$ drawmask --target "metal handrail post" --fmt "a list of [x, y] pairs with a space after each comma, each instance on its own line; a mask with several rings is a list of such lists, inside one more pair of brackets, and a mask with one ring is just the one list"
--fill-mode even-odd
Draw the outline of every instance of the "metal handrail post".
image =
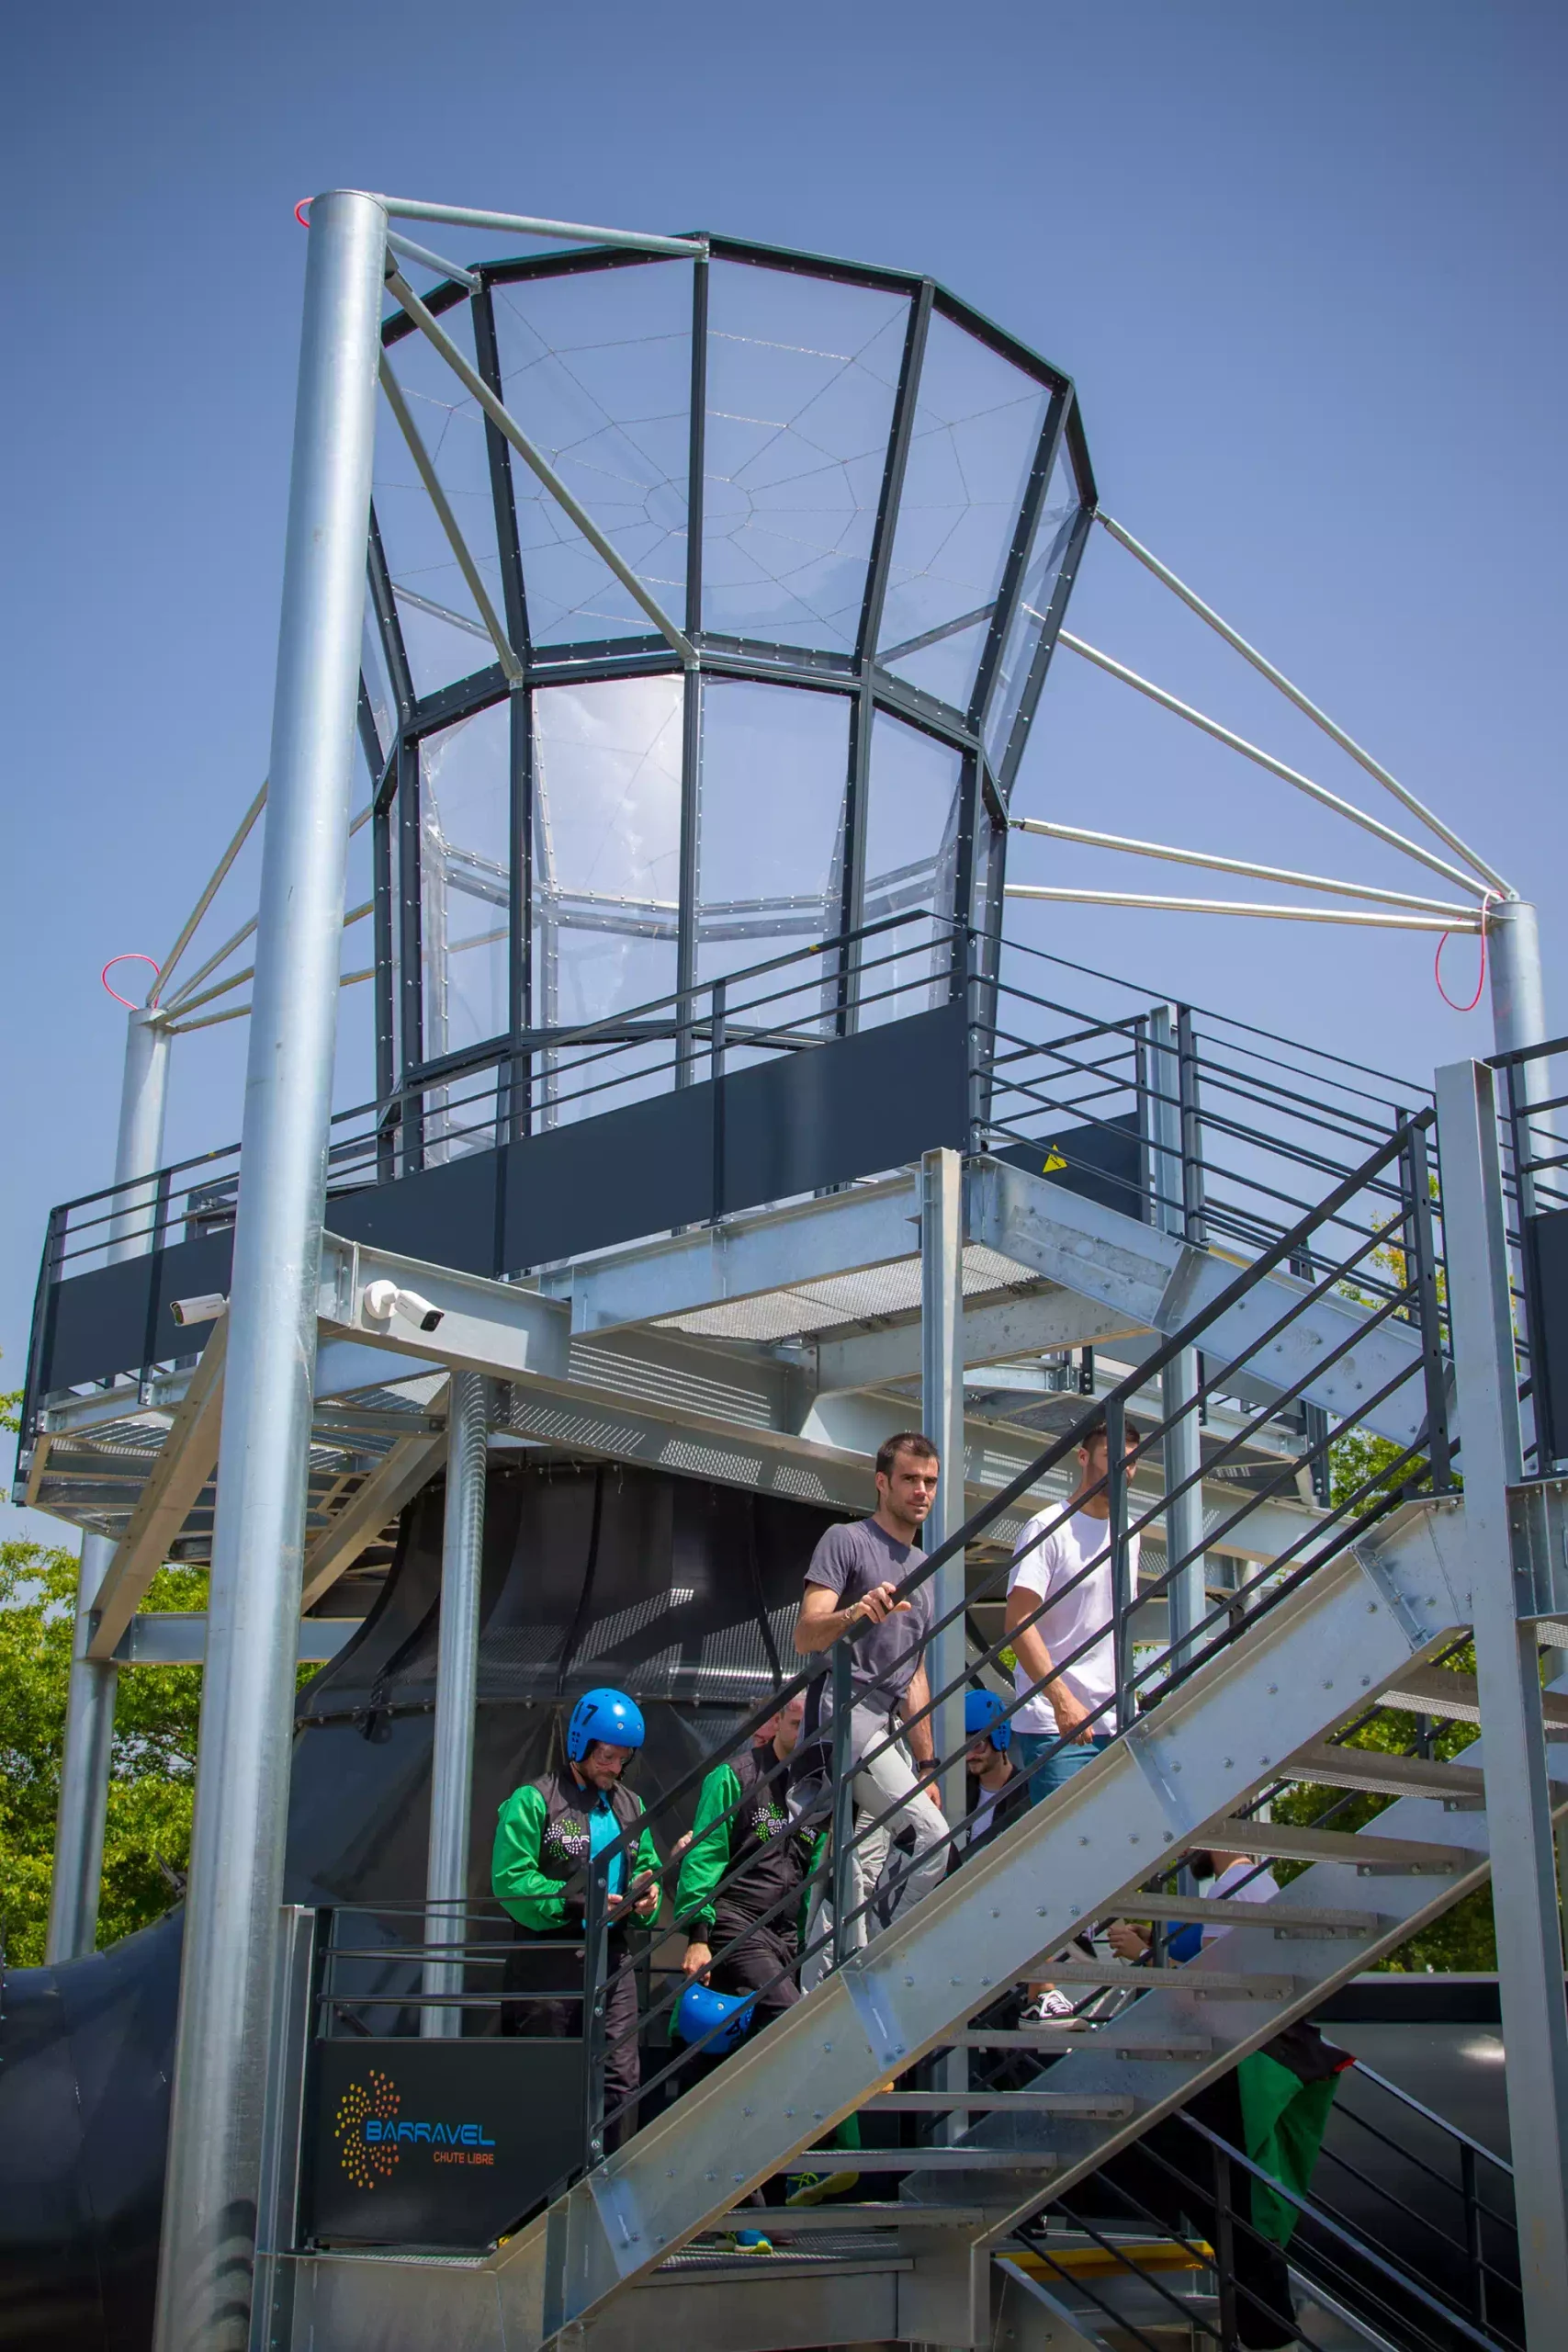
[[[926, 1152], [921, 1162], [921, 1426], [939, 1452], [940, 1476], [937, 1495], [925, 1528], [928, 1549], [946, 1542], [963, 1525], [966, 1515], [964, 1409], [963, 1161], [956, 1150], [941, 1149]], [[930, 1689], [936, 1697], [930, 1722], [936, 1756], [952, 1759], [942, 1780], [943, 1805], [950, 1826], [963, 1816], [964, 1778], [964, 1557], [959, 1551], [936, 1572], [932, 1600], [934, 1620], [952, 1619], [931, 1636], [926, 1660]]]
[[[489, 1384], [480, 1374], [459, 1370], [451, 1374], [447, 1404], [448, 1434], [434, 1732], [424, 1936], [427, 1945], [452, 1941], [454, 1927], [462, 1934], [462, 1907], [467, 1896], [486, 1496]], [[463, 1993], [465, 1970], [461, 1958], [444, 1958], [423, 1963], [423, 1991], [430, 1999], [421, 2012], [421, 2035], [429, 2038], [460, 2038], [464, 2015], [457, 2000], [434, 1998]]]
[[1428, 1453], [1433, 1490], [1448, 1491], [1453, 1484], [1449, 1421], [1449, 1373], [1442, 1342], [1442, 1324], [1432, 1208], [1430, 1173], [1426, 1130], [1411, 1125], [1401, 1164], [1406, 1193], [1406, 1249], [1421, 1333]]
[[1122, 1397], [1109, 1396], [1105, 1409], [1107, 1460], [1108, 1538], [1111, 1568], [1115, 1696], [1114, 1723], [1118, 1733], [1127, 1730], [1135, 1717], [1132, 1660], [1131, 1616], [1135, 1596], [1133, 1590], [1127, 1530], [1127, 1480], [1125, 1456], [1125, 1410]]
[[1538, 1643], [1534, 1624], [1520, 1620], [1510, 1539], [1508, 1491], [1523, 1475], [1507, 1243], [1493, 1072], [1480, 1063], [1460, 1062], [1437, 1071], [1449, 1295], [1464, 1452], [1464, 1519], [1480, 1709], [1510, 2132], [1528, 2343], [1537, 2352], [1557, 2342], [1568, 2300], [1568, 2022]]
[[[831, 1650], [832, 1712], [830, 1749], [832, 1934], [831, 1939], [832, 1965], [839, 1966], [848, 1955], [849, 1915], [852, 1909], [855, 1872], [852, 1850], [854, 1802], [852, 1771], [850, 1767], [850, 1741], [852, 1698], [852, 1650], [849, 1642], [841, 1637]], [[860, 1923], [863, 1940], [864, 1921]]]
[[[1197, 1349], [1184, 1348], [1161, 1374], [1161, 1415], [1167, 1425], [1162, 1449], [1166, 1494], [1165, 1529], [1168, 1568], [1176, 1570], [1168, 1586], [1168, 1656], [1173, 1672], [1188, 1663], [1193, 1630], [1203, 1623], [1207, 1609], [1204, 1560], [1202, 1555], [1203, 1511], [1201, 1481], [1201, 1421], [1197, 1402], [1201, 1383]], [[1196, 1203], [1201, 1204], [1201, 1171], [1195, 1191], [1189, 1127], [1196, 1116], [1195, 1082], [1190, 1087], [1184, 1075], [1191, 1050], [1190, 1016], [1185, 1008], [1155, 1006], [1148, 1016], [1153, 1214], [1156, 1224], [1178, 1238], [1189, 1239]]]
[[1202, 1247], [1206, 1240], [1204, 1165], [1200, 1084], [1200, 1060], [1191, 1009], [1184, 1005], [1178, 1008], [1177, 1019], [1185, 1239]]
[[604, 2088], [605, 2018], [608, 1974], [608, 1855], [602, 1854], [590, 1858], [585, 1892], [584, 1971], [581, 2018], [583, 2057], [584, 2131], [585, 2168], [591, 2169], [604, 2159]]
[[304, 308], [233, 1261], [199, 1745], [175, 2058], [154, 2343], [157, 2352], [246, 2352], [269, 2027], [274, 1933], [282, 1892], [320, 1269], [374, 443], [386, 214], [373, 197], [339, 190], [315, 199], [309, 233]]
[[712, 1115], [712, 1189], [711, 1221], [716, 1224], [724, 1215], [726, 1141], [725, 1136], [725, 1079], [727, 1049], [727, 987], [723, 978], [714, 981], [710, 993], [710, 1056], [709, 1073], [713, 1087]]

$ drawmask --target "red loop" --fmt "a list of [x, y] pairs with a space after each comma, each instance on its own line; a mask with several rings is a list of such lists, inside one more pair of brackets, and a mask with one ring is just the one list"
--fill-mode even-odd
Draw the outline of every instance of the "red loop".
[[1440, 973], [1440, 960], [1444, 945], [1454, 933], [1446, 931], [1439, 938], [1434, 961], [1434, 977], [1438, 992], [1450, 1008], [1465, 1014], [1477, 1007], [1485, 985], [1487, 964], [1486, 932], [1486, 915], [1491, 899], [1498, 894], [1489, 891], [1483, 893], [1482, 906], [1482, 925], [1480, 934], [1481, 956], [1479, 975], [1475, 993], [1468, 1002], [1462, 1004], [1450, 997], [1442, 983]]
[[[102, 968], [100, 979], [107, 993], [117, 1001], [133, 1011], [144, 1009], [121, 995], [108, 984], [107, 974], [118, 962], [128, 960], [140, 960], [152, 966], [156, 977], [161, 969], [155, 959], [138, 951], [127, 951], [109, 959]], [[155, 1002], [155, 993], [152, 1001]]]
[[303, 227], [310, 228], [309, 212], [311, 199], [306, 198], [299, 201], [294, 209], [296, 220]]

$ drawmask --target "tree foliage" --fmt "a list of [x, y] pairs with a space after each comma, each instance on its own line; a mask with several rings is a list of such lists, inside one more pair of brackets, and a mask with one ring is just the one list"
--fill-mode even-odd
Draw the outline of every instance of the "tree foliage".
[[[44, 1951], [76, 1591], [77, 1559], [65, 1550], [21, 1542], [0, 1544], [0, 1942], [10, 1964], [38, 1964]], [[199, 1668], [141, 1667], [119, 1677], [106, 1828], [98, 1942], [106, 1945], [157, 1918], [179, 1894], [187, 1864], [200, 1684]], [[207, 1573], [199, 1568], [164, 1567], [139, 1605], [144, 1610], [203, 1610], [206, 1604]]]

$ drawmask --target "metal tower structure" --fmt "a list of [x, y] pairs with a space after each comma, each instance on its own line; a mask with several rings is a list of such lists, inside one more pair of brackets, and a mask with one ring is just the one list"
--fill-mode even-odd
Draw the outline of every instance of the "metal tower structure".
[[[1392, 1104], [1323, 1056], [1279, 1061], [1184, 1008], [1118, 1006], [1081, 1023], [1002, 950], [1012, 779], [1055, 648], [1065, 643], [1389, 841], [1392, 830], [1066, 634], [1065, 607], [1098, 503], [1070, 382], [930, 281], [711, 238], [641, 237], [335, 190], [312, 203], [270, 775], [212, 888], [266, 806], [239, 1161], [159, 1169], [166, 1044], [242, 979], [219, 955], [174, 985], [209, 889], [133, 1022], [116, 1187], [52, 1218], [29, 1369], [22, 1490], [87, 1525], [51, 1951], [90, 1943], [112, 1682], [147, 1581], [175, 1543], [209, 1544], [211, 1589], [158, 2316], [159, 2352], [321, 2344], [619, 2342], [689, 2243], [842, 2115], [913, 2098], [949, 2135], [906, 2170], [951, 2177], [956, 2203], [907, 2196], [879, 2255], [910, 2276], [892, 2301], [812, 2306], [822, 2342], [885, 2333], [988, 2343], [991, 2267], [1042, 2208], [1341, 1979], [1493, 1873], [1531, 2352], [1568, 2301], [1568, 2053], [1540, 1654], [1563, 1635], [1552, 1388], [1553, 1113], [1532, 908], [1118, 526], [1112, 531], [1445, 843], [1398, 842], [1463, 899], [1280, 874], [1375, 921], [1487, 933], [1506, 1101], [1479, 1066], [1440, 1072], [1436, 1108]], [[452, 2043], [469, 1955], [437, 1928], [464, 1900], [488, 1434], [852, 1507], [878, 1438], [917, 1416], [942, 1438], [931, 1678], [938, 1752], [959, 1770], [964, 1689], [998, 1657], [964, 1566], [994, 1568], [1092, 1411], [1122, 1416], [1157, 1382], [1158, 1420], [1111, 1500], [1119, 1575], [1134, 1522], [1164, 1544], [1153, 1581], [1119, 1591], [1115, 1743], [1090, 1774], [839, 1967], [750, 2053], [605, 2156], [603, 2110], [539, 2220], [463, 2272], [298, 2245], [299, 2093], [312, 2040], [313, 1929], [279, 1910], [300, 1615], [447, 1460], [432, 1825], [417, 1993], [426, 2041]], [[1306, 1896], [1150, 1999], [1143, 2054], [1101, 2047], [1043, 2091], [971, 2093], [961, 2063], [993, 1978], [964, 1973], [979, 1938], [1007, 1982], [1083, 1919], [1184, 1901], [1145, 1883], [1223, 1826], [1257, 1840], [1269, 1790], [1298, 1782], [1399, 1794], [1401, 1840], [1320, 1840]], [[1415, 1688], [1472, 1638], [1484, 1770], [1378, 1777], [1326, 1740]], [[334, 1123], [329, 1092], [340, 984], [376, 988], [375, 1101]], [[468, 268], [410, 242], [399, 221], [553, 237], [572, 249]], [[795, 2341], [758, 2313], [694, 2296], [681, 2315], [716, 2352]], [[1038, 1418], [1066, 1351], [1122, 1347], [1099, 1404]], [[1392, 1447], [1393, 1468], [1331, 1496], [1330, 1445], [1359, 1432]], [[359, 770], [368, 778], [374, 895], [344, 914]], [[96, 1444], [121, 1465], [118, 1501], [72, 1489]], [[371, 971], [343, 974], [344, 927], [373, 919]], [[932, 2056], [931, 2088], [889, 2094], [889, 2077]]]

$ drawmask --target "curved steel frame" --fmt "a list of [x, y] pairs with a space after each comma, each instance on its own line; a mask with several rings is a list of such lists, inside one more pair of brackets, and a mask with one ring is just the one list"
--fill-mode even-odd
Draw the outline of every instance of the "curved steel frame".
[[[857, 933], [864, 924], [864, 848], [873, 726], [879, 709], [952, 747], [962, 757], [954, 903], [947, 911], [967, 924], [983, 906], [987, 934], [999, 931], [1009, 797], [1095, 511], [1097, 492], [1072, 380], [931, 279], [745, 242], [709, 238], [710, 258], [905, 295], [909, 304], [854, 650], [842, 654], [726, 635], [702, 628], [703, 502], [708, 323], [708, 258], [694, 259], [684, 628], [697, 657], [688, 674], [811, 688], [844, 695], [852, 703], [838, 933]], [[374, 783], [378, 1095], [389, 1125], [415, 1118], [412, 1097], [459, 1069], [510, 1063], [498, 1124], [504, 1134], [525, 1135], [535, 1123], [533, 1070], [551, 1032], [540, 1019], [533, 960], [535, 688], [681, 673], [680, 656], [659, 633], [589, 642], [536, 644], [531, 633], [509, 445], [491, 421], [486, 430], [507, 632], [523, 673], [512, 682], [498, 661], [423, 698], [415, 694], [389, 569], [373, 514], [369, 547], [369, 594], [398, 716], [395, 741], [380, 741], [367, 686], [360, 697], [361, 743]], [[966, 708], [959, 709], [901, 680], [877, 659], [876, 650], [929, 326], [934, 314], [947, 319], [1048, 390], [1050, 397]], [[511, 700], [509, 1032], [456, 1055], [425, 1057], [419, 868], [420, 743], [444, 728]], [[1032, 535], [1060, 453], [1066, 452], [1080, 503], [1008, 740], [994, 767], [985, 740], [1003, 651], [1023, 593]], [[491, 288], [542, 278], [645, 266], [661, 257], [604, 246], [475, 265], [468, 286], [450, 277], [424, 299], [434, 316], [470, 304], [479, 373], [499, 400], [503, 397]], [[701, 740], [697, 696], [688, 693], [683, 728], [676, 989], [690, 989], [696, 979], [696, 802]], [[841, 1034], [856, 1026], [854, 954], [840, 954], [834, 1023]], [[397, 312], [383, 324], [384, 349], [419, 332], [412, 318]], [[405, 881], [394, 900], [394, 829]], [[405, 1164], [420, 1156], [416, 1135], [402, 1136]]]

